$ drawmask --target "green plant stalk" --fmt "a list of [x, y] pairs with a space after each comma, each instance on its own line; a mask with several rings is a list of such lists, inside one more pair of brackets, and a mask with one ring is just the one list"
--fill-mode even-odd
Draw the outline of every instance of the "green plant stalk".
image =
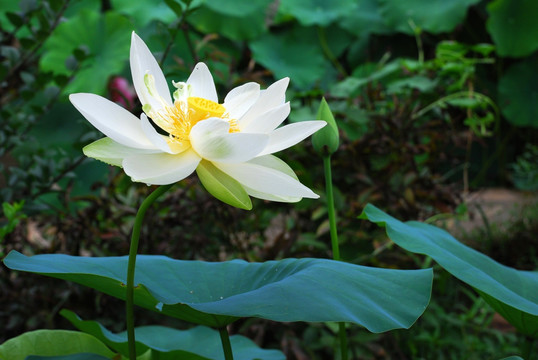
[[336, 69], [342, 76], [347, 77], [348, 75], [345, 69], [340, 63], [329, 47], [324, 28], [318, 26], [318, 36], [323, 53], [327, 59], [331, 62]]
[[[340, 258], [340, 255], [337, 230], [336, 221], [336, 215], [334, 203], [334, 198], [332, 181], [331, 160], [331, 156], [326, 154], [323, 158], [326, 187], [326, 197], [329, 220], [333, 259], [339, 262]], [[347, 337], [345, 327], [345, 323], [341, 322], [339, 324], [339, 339], [341, 355], [342, 360], [348, 360]]]
[[130, 360], [136, 360], [136, 349], [134, 323], [134, 280], [136, 260], [137, 250], [138, 252], [139, 237], [143, 219], [147, 210], [157, 198], [166, 192], [173, 184], [161, 186], [151, 193], [142, 203], [137, 213], [132, 232], [129, 254], [127, 273], [126, 298], [126, 317], [128, 341], [129, 357]]
[[524, 338], [524, 342], [521, 348], [522, 352], [522, 355], [523, 359], [530, 359], [533, 354], [533, 346], [536, 340], [532, 337], [530, 336], [525, 336]]
[[331, 157], [332, 156], [328, 155], [323, 156], [324, 169], [326, 185], [326, 197], [330, 228], [331, 243], [332, 247], [333, 257], [334, 260], [340, 260], [340, 256], [336, 223], [336, 216], [334, 204], [334, 200], [332, 180], [331, 163]]
[[220, 328], [218, 328], [224, 354], [225, 360], [233, 360], [233, 354], [230, 340], [226, 325]]

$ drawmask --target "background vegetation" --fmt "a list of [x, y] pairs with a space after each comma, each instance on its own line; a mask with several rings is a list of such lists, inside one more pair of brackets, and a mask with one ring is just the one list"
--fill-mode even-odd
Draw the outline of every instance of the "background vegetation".
[[[133, 29], [144, 39], [161, 64], [168, 79], [184, 80], [198, 60], [209, 64], [221, 95], [239, 84], [254, 80], [265, 86], [286, 75], [292, 78], [288, 98], [292, 103], [291, 122], [314, 118], [321, 96], [327, 97], [341, 130], [341, 147], [332, 159], [343, 257], [346, 261], [384, 267], [413, 268], [430, 266], [430, 260], [395, 248], [378, 230], [356, 218], [369, 201], [403, 220], [456, 220], [469, 216], [464, 195], [486, 187], [507, 187], [525, 191], [529, 198], [538, 187], [538, 22], [538, 2], [519, 0], [412, 0], [403, 2], [396, 0], [238, 0], [232, 1], [21, 0], [0, 2], [0, 199], [4, 206], [0, 223], [0, 256], [15, 248], [28, 254], [57, 252], [79, 255], [126, 255], [129, 235], [139, 201], [152, 189], [132, 182], [119, 170], [82, 156], [81, 147], [102, 136], [66, 101], [71, 92], [93, 92], [110, 98], [137, 114], [142, 110], [130, 84], [128, 61], [130, 34]], [[237, 257], [255, 261], [293, 257], [331, 257], [324, 201], [304, 200], [296, 205], [256, 202], [251, 213], [228, 207], [207, 194], [194, 176], [180, 183], [150, 214], [143, 233], [141, 253], [164, 254], [180, 259], [222, 260]], [[520, 339], [472, 290], [445, 273], [437, 270], [432, 301], [424, 316], [409, 330], [376, 335], [350, 326], [350, 345], [357, 359], [488, 359], [517, 353]], [[4, 326], [0, 342], [32, 328], [68, 328], [57, 312], [63, 307], [74, 309], [84, 318], [97, 320], [117, 331], [124, 329], [122, 302], [72, 284], [8, 272], [3, 266], [0, 270], [0, 321]], [[234, 324], [234, 331], [245, 334], [264, 347], [280, 348], [292, 358], [315, 359], [332, 358], [336, 324], [278, 324], [253, 319]], [[464, 234], [470, 244], [507, 265], [530, 270], [537, 269], [537, 205], [530, 205], [510, 223]], [[323, 194], [322, 162], [306, 142], [282, 154], [305, 184]], [[174, 322], [142, 311], [136, 316], [140, 324]], [[186, 323], [167, 324], [185, 329]]]

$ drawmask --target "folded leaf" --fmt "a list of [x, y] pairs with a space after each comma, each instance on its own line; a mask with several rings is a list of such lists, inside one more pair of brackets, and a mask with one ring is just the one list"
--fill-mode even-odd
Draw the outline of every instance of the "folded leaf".
[[[430, 299], [432, 280], [432, 270], [399, 270], [372, 268], [324, 259], [289, 259], [259, 263], [250, 263], [240, 260], [217, 263], [175, 260], [162, 256], [138, 255], [135, 279], [135, 303], [148, 309], [192, 322], [213, 327], [220, 327], [228, 324], [240, 317], [258, 317], [282, 322], [301, 321], [316, 322], [335, 321], [352, 322], [363, 326], [373, 332], [381, 332], [393, 329], [410, 327], [424, 311]], [[127, 257], [88, 258], [56, 254], [27, 257], [13, 250], [3, 261], [11, 269], [38, 273], [79, 283], [119, 298], [125, 298]]]
[[485, 300], [523, 333], [537, 335], [538, 323], [538, 272], [517, 270], [503, 265], [483, 254], [461, 243], [444, 230], [431, 225], [413, 221], [403, 223], [370, 204], [368, 204], [359, 218], [367, 219], [385, 228], [388, 236], [398, 245], [409, 251], [430, 256], [451, 274], [478, 290], [482, 294], [486, 294]]
[[[200, 360], [224, 359], [219, 332], [203, 326], [198, 326], [188, 330], [179, 330], [162, 326], [142, 326], [135, 329], [136, 336], [137, 354], [143, 354], [150, 349], [154, 353], [160, 353], [154, 357], [163, 360], [169, 359]], [[84, 321], [71, 311], [65, 309], [61, 311], [61, 315], [68, 319], [75, 327], [84, 332], [93, 335], [111, 348], [127, 357], [128, 353], [127, 332], [115, 334], [108, 330], [96, 321]], [[230, 339], [234, 355], [234, 359], [239, 360], [257, 359], [262, 360], [285, 360], [285, 355], [277, 350], [267, 350], [259, 348], [254, 342], [247, 338], [239, 335], [232, 335]]]

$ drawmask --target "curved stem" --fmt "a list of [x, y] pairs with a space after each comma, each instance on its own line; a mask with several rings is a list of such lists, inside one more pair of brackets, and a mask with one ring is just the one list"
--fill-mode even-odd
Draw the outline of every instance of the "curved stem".
[[222, 344], [225, 360], [233, 360], [233, 354], [231, 346], [231, 344], [228, 332], [226, 326], [222, 326], [224, 327], [218, 328]]
[[[336, 220], [336, 213], [334, 203], [334, 198], [332, 181], [331, 160], [331, 156], [326, 154], [323, 158], [326, 187], [327, 208], [329, 219], [331, 240], [333, 256], [333, 259], [339, 261], [340, 257], [338, 238]], [[339, 322], [339, 338], [341, 357], [342, 360], [348, 360], [347, 337], [344, 322]]]
[[342, 76], [346, 77], [348, 76], [346, 71], [333, 53], [328, 44], [325, 31], [322, 27], [318, 26], [318, 36], [323, 53], [326, 57], [333, 65], [336, 69]]
[[132, 232], [129, 254], [127, 273], [126, 298], [126, 317], [128, 341], [129, 353], [129, 360], [136, 360], [136, 350], [134, 324], [134, 281], [136, 258], [138, 247], [140, 232], [143, 219], [148, 208], [156, 199], [167, 191], [173, 184], [161, 186], [154, 191], [144, 200], [139, 209], [136, 216]]

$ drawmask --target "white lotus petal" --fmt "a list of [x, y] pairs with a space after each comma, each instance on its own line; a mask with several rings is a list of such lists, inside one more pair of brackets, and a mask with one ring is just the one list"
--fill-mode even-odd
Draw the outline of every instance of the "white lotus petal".
[[282, 105], [285, 101], [285, 92], [289, 83], [289, 78], [284, 78], [270, 85], [266, 90], [262, 90], [258, 99], [241, 119], [242, 124], [239, 128], [247, 127], [251, 122], [255, 121], [258, 116], [265, 113], [275, 107]]
[[172, 105], [172, 101], [169, 88], [164, 75], [158, 63], [147, 46], [141, 38], [133, 31], [131, 40], [130, 59], [130, 64], [133, 81], [136, 92], [142, 104], [143, 105], [148, 104], [156, 111], [162, 108], [162, 104], [157, 97], [150, 94], [144, 80], [147, 73], [154, 77], [155, 87], [159, 95], [168, 105]]
[[139, 149], [128, 147], [116, 142], [109, 137], [105, 137], [94, 142], [84, 147], [82, 152], [87, 156], [99, 160], [111, 165], [122, 167], [122, 162], [124, 158], [139, 154], [148, 154], [157, 152], [158, 150]]
[[243, 187], [250, 196], [264, 200], [279, 202], [291, 203], [295, 203], [300, 201], [304, 198], [300, 197], [284, 196], [279, 196], [272, 194], [260, 192], [252, 189], [244, 185], [243, 186]]
[[326, 121], [305, 121], [301, 122], [295, 123], [278, 128], [269, 134], [270, 138], [269, 142], [264, 150], [259, 154], [262, 155], [270, 154], [287, 148], [296, 144], [317, 131], [326, 125]]
[[[255, 158], [248, 162], [255, 164], [263, 166], [268, 167], [281, 172], [289, 176], [298, 181], [298, 179], [291, 167], [282, 160], [275, 156], [271, 155], [267, 155]], [[303, 197], [282, 196], [278, 196], [273, 194], [260, 192], [248, 187], [243, 186], [249, 195], [258, 198], [265, 200], [292, 203], [300, 201]]]
[[240, 118], [238, 121], [238, 125], [241, 131], [253, 133], [264, 133], [268, 134], [277, 128], [288, 116], [290, 112], [290, 106], [289, 101], [279, 106], [273, 108], [263, 114], [259, 116], [248, 124], [244, 124]]
[[135, 182], [142, 182], [148, 184], [161, 185], [170, 184], [181, 180], [192, 174], [202, 159], [191, 149], [178, 154], [172, 154], [162, 153], [138, 155], [125, 158], [122, 164], [125, 171]]
[[120, 106], [98, 95], [86, 93], [78, 93], [69, 95], [70, 101], [89, 122], [100, 131], [115, 141], [123, 145], [134, 148], [147, 149], [155, 149], [155, 146], [151, 143], [142, 130], [140, 120]]
[[297, 197], [318, 198], [318, 196], [307, 187], [302, 184], [297, 180], [286, 173], [279, 170], [250, 161], [245, 163], [235, 164], [227, 164], [214, 162], [214, 165], [235, 179], [247, 188], [252, 190], [258, 194], [268, 194], [279, 197]]
[[260, 87], [258, 83], [251, 82], [235, 88], [230, 91], [225, 98], [223, 105], [226, 109], [228, 114], [231, 119], [237, 119], [244, 115], [247, 110], [255, 103], [259, 96], [260, 92]]
[[258, 165], [274, 169], [287, 175], [295, 179], [295, 180], [299, 180], [297, 176], [291, 167], [284, 161], [277, 157], [273, 155], [263, 155], [265, 156], [260, 156], [253, 159], [249, 161], [249, 163]]
[[167, 137], [158, 133], [154, 127], [151, 124], [147, 116], [143, 112], [140, 117], [141, 125], [142, 129], [147, 137], [155, 147], [159, 149], [164, 152], [172, 154], [174, 153], [170, 148], [170, 147], [166, 141]]
[[258, 155], [265, 147], [269, 138], [266, 134], [228, 133], [230, 125], [227, 121], [217, 118], [211, 118], [199, 122], [191, 129], [190, 136], [191, 145], [198, 154], [203, 158], [212, 161], [231, 163], [243, 162], [251, 159]]
[[192, 91], [191, 96], [204, 98], [218, 103], [218, 98], [215, 85], [211, 74], [208, 68], [204, 63], [200, 62], [195, 67], [187, 81], [187, 84], [192, 85]]

